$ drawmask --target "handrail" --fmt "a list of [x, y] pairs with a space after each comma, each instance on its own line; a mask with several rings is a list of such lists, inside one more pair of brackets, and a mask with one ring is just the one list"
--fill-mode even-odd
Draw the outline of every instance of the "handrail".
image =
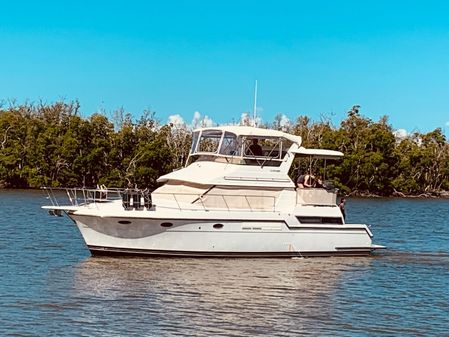
[[126, 189], [114, 188], [79, 188], [57, 187], [47, 187], [41, 187], [41, 189], [47, 193], [47, 196], [53, 206], [60, 206], [60, 202], [59, 202], [55, 192], [59, 191], [61, 192], [65, 191], [66, 196], [69, 202], [73, 206], [78, 206], [90, 204], [94, 204], [98, 202], [104, 202], [121, 199], [121, 195]]
[[297, 188], [296, 192], [296, 204], [303, 205], [336, 205], [336, 201], [338, 192], [338, 189], [311, 188]]
[[[266, 196], [250, 194], [222, 194], [210, 192], [206, 194], [202, 193], [187, 193], [181, 192], [177, 193], [167, 192], [153, 192], [152, 196], [170, 196], [174, 202], [174, 207], [170, 207], [170, 204], [165, 203], [157, 204], [157, 206], [167, 208], [172, 208], [180, 210], [190, 210], [195, 211], [202, 210], [207, 211], [211, 210], [242, 211], [247, 211], [276, 212], [276, 196]], [[95, 205], [116, 200], [120, 200], [128, 189], [110, 188], [102, 189], [84, 188], [42, 187], [41, 189], [46, 192], [52, 206], [58, 207], [62, 205], [58, 200], [59, 196], [54, 192], [63, 191], [67, 192], [65, 198], [71, 206], [78, 206]], [[188, 200], [182, 200], [182, 197], [189, 197]], [[190, 200], [194, 200], [193, 204]], [[194, 206], [200, 206], [199, 208]]]
[[214, 188], [217, 186], [215, 185], [213, 185], [210, 187], [198, 197], [198, 198], [191, 202], [192, 204], [194, 203], [207, 194]]

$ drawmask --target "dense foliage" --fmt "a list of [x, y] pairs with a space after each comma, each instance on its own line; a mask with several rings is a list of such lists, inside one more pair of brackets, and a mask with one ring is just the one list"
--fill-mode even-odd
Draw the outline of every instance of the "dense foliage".
[[[114, 113], [111, 121], [103, 114], [94, 114], [87, 118], [80, 117], [78, 102], [58, 102], [51, 104], [23, 104], [0, 108], [0, 187], [37, 188], [41, 186], [94, 186], [102, 184], [113, 187], [122, 187], [130, 185], [142, 187], [155, 187], [157, 177], [181, 166], [185, 161], [190, 146], [191, 132], [186, 126], [159, 125], [151, 112], [145, 111], [139, 121], [133, 121], [131, 115], [120, 109]], [[358, 109], [352, 109], [339, 127], [334, 127], [328, 120], [312, 123], [306, 116], [299, 116], [295, 124], [281, 127], [279, 115], [271, 127], [283, 129], [303, 137], [303, 146], [340, 150], [346, 154], [343, 160], [327, 166], [327, 173], [344, 193], [388, 195], [403, 195], [436, 194], [449, 189], [449, 147], [441, 128], [425, 134], [417, 133], [401, 138], [396, 137], [385, 116], [376, 123], [358, 113]]]

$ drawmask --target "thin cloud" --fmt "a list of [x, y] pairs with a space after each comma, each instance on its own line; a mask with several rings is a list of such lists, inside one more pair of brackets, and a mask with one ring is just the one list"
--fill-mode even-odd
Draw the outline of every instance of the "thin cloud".
[[[249, 112], [243, 112], [241, 115], [240, 121], [240, 125], [245, 126], [253, 126], [254, 124], [254, 118], [252, 118]], [[261, 124], [262, 123], [262, 119], [258, 116], [256, 116], [255, 123], [256, 126]]]
[[215, 124], [213, 120], [209, 116], [205, 115], [203, 118], [202, 114], [198, 111], [195, 111], [193, 115], [192, 121], [190, 127], [190, 128], [194, 129], [202, 127], [210, 127], [214, 125]]
[[281, 114], [281, 116], [279, 120], [279, 126], [282, 130], [286, 131], [287, 130], [291, 127], [292, 124], [290, 120], [285, 114]]
[[172, 125], [176, 128], [182, 128], [184, 125], [185, 127], [185, 122], [183, 118], [183, 117], [178, 114], [176, 114], [168, 117], [168, 123]]
[[400, 128], [402, 129], [398, 129], [394, 131], [393, 130], [393, 134], [397, 140], [402, 140], [406, 139], [409, 135], [409, 132], [408, 134], [407, 130]]

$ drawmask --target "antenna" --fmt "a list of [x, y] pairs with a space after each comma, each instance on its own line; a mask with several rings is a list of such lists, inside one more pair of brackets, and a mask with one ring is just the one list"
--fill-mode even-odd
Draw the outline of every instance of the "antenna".
[[253, 125], [254, 127], [258, 126], [256, 124], [257, 108], [257, 85], [258, 83], [256, 79], [255, 84], [254, 100], [254, 104], [253, 119]]

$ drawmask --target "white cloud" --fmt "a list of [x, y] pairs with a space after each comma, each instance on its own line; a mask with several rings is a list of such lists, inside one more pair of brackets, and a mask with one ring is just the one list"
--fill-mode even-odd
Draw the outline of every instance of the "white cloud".
[[288, 130], [291, 126], [291, 122], [288, 117], [284, 114], [282, 114], [280, 119], [279, 121], [279, 125], [283, 131]]
[[408, 134], [407, 130], [403, 129], [398, 129], [394, 131], [393, 130], [393, 134], [398, 140], [402, 140], [408, 137], [409, 134]]
[[214, 123], [212, 119], [208, 116], [206, 115], [203, 117], [199, 111], [195, 111], [193, 115], [192, 123], [191, 124], [191, 128], [194, 129], [202, 127], [210, 127], [214, 125]]
[[201, 125], [201, 113], [199, 111], [195, 111], [193, 115], [193, 118], [191, 123], [191, 127], [194, 129], [199, 128]]
[[186, 125], [185, 124], [183, 117], [178, 114], [175, 114], [168, 117], [168, 123], [174, 125], [172, 126], [176, 128], [180, 128]]
[[212, 119], [206, 115], [205, 115], [203, 119], [202, 120], [202, 127], [212, 127], [213, 125], [214, 124]]
[[240, 125], [249, 126], [252, 124], [251, 121], [251, 119], [248, 112], [245, 112], [241, 114], [240, 123]]
[[[241, 115], [240, 121], [240, 125], [247, 126], [253, 126], [254, 124], [254, 120], [251, 116], [249, 112], [243, 112]], [[258, 116], [256, 116], [255, 122], [256, 126], [260, 125], [262, 123], [262, 119]]]

